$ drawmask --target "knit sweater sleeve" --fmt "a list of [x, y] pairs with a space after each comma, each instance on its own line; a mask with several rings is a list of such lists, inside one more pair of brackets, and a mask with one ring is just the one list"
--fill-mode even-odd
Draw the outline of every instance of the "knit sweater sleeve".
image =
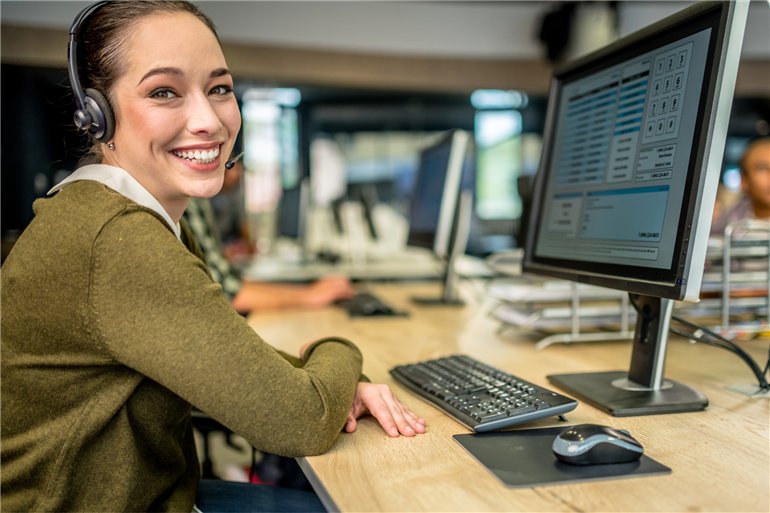
[[95, 242], [92, 254], [91, 303], [95, 324], [106, 351], [116, 360], [160, 384], [243, 436], [258, 449], [290, 456], [318, 454], [328, 449], [338, 437], [353, 399], [362, 364], [361, 354], [350, 341], [336, 338], [324, 339], [308, 350], [301, 366], [297, 367], [259, 337], [223, 296], [219, 286], [212, 281], [203, 263], [185, 248], [157, 218], [142, 209], [125, 211], [108, 222]]

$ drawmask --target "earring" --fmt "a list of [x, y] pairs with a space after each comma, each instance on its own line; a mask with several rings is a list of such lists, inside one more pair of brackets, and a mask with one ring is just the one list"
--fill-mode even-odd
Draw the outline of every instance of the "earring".
[[114, 142], [109, 142], [107, 145], [109, 149], [113, 151], [115, 150], [115, 146]]

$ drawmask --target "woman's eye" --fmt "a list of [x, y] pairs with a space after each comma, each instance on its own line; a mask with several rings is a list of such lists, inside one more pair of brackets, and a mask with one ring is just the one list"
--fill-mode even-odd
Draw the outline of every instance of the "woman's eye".
[[172, 90], [168, 89], [158, 89], [149, 94], [151, 98], [160, 99], [169, 99], [174, 98], [177, 96]]
[[219, 95], [225, 95], [229, 94], [233, 91], [232, 87], [225, 85], [219, 85], [221, 86], [217, 86], [212, 89], [210, 94]]

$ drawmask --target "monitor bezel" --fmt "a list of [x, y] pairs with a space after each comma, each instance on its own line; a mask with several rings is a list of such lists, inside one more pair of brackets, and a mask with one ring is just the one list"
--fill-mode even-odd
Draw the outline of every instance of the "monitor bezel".
[[[726, 31], [731, 30], [734, 20], [734, 9], [730, 2], [704, 2], [696, 4], [624, 38], [600, 50], [561, 67], [554, 72], [551, 83], [540, 166], [535, 182], [531, 215], [523, 263], [524, 271], [614, 288], [636, 293], [671, 299], [697, 300], [705, 258], [707, 236], [710, 227], [725, 137], [714, 137], [720, 129], [725, 130], [731, 107], [735, 73], [725, 73], [725, 66], [737, 66], [741, 42], [724, 44]], [[551, 162], [560, 95], [565, 84], [698, 32], [708, 27], [712, 28], [704, 77], [686, 180], [686, 188], [689, 192], [682, 204], [671, 266], [667, 269], [660, 269], [545, 257], [535, 255], [535, 246], [547, 203], [544, 197]], [[734, 62], [730, 63], [728, 47], [737, 48], [738, 55], [732, 55]], [[734, 40], [736, 30], [728, 35]]]

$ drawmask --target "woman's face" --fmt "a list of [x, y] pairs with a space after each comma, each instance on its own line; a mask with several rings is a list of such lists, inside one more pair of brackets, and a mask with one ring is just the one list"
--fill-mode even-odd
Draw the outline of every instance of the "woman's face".
[[199, 19], [188, 13], [158, 13], [141, 19], [129, 35], [125, 45], [124, 67], [109, 96], [116, 115], [115, 150], [104, 149], [104, 163], [118, 166], [131, 173], [164, 207], [173, 218], [178, 220], [187, 205], [189, 197], [211, 197], [221, 190], [224, 174], [224, 165], [231, 152], [241, 121], [238, 105], [233, 93], [233, 82], [216, 37]]

